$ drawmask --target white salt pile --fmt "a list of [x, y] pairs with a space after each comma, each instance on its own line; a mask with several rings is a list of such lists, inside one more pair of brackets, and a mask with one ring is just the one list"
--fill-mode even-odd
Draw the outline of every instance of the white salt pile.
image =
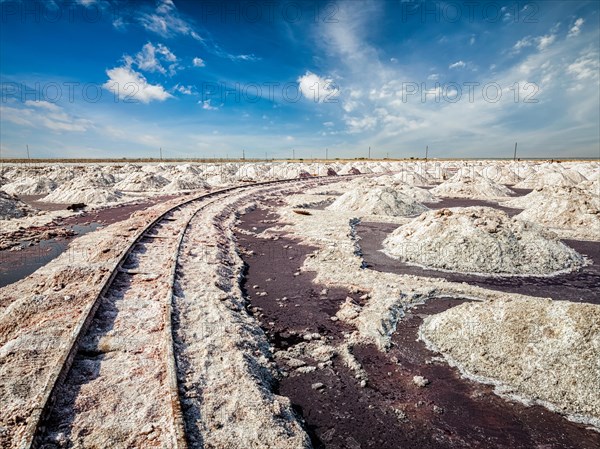
[[163, 177], [157, 174], [140, 172], [134, 172], [127, 176], [121, 181], [114, 186], [118, 190], [136, 192], [156, 191], [161, 189], [167, 185], [169, 181]]
[[433, 184], [433, 180], [430, 176], [426, 176], [417, 172], [409, 170], [403, 170], [393, 175], [396, 179], [407, 184], [415, 186], [427, 186]]
[[494, 182], [481, 176], [475, 176], [473, 177], [465, 177], [458, 179], [454, 177], [434, 188], [429, 191], [434, 195], [443, 197], [460, 198], [487, 199], [493, 199], [504, 198], [515, 193], [505, 186]]
[[544, 299], [516, 299], [477, 303], [466, 303], [425, 319], [420, 328], [420, 337], [430, 348], [443, 354], [452, 365], [457, 366], [464, 374], [476, 380], [498, 385], [497, 392], [518, 397], [529, 402], [540, 403], [576, 421], [591, 424], [600, 430], [600, 396], [599, 391], [600, 361], [600, 306]]
[[429, 209], [422, 204], [394, 189], [389, 187], [362, 187], [348, 191], [337, 199], [334, 203], [327, 207], [328, 210], [347, 211], [356, 212], [363, 215], [411, 216], [417, 215]]
[[204, 189], [210, 189], [210, 185], [205, 181], [197, 175], [189, 174], [176, 175], [173, 180], [162, 189], [163, 192], [167, 192], [172, 193], [183, 191], [190, 191]]
[[600, 197], [578, 187], [552, 186], [547, 185], [537, 188], [527, 195], [502, 203], [506, 206], [525, 209], [517, 217], [521, 219], [544, 225], [548, 227], [574, 231], [571, 236], [577, 238], [600, 240]]
[[395, 230], [384, 242], [385, 252], [390, 256], [406, 262], [430, 268], [463, 273], [505, 275], [549, 275], [576, 269], [584, 265], [585, 261], [581, 255], [558, 240], [556, 235], [532, 223], [509, 217], [503, 212], [489, 207], [469, 207], [436, 210], [428, 212]]
[[36, 177], [34, 178], [23, 178], [7, 184], [2, 187], [2, 190], [13, 195], [44, 195], [50, 193], [58, 185], [52, 180], [45, 177]]
[[44, 202], [64, 204], [81, 203], [88, 205], [97, 205], [118, 202], [124, 197], [120, 191], [107, 187], [81, 187], [76, 189], [69, 185], [65, 185], [64, 187], [60, 187], [40, 200]]
[[14, 218], [20, 218], [35, 213], [35, 210], [15, 197], [5, 192], [0, 191], [0, 220], [6, 220]]
[[391, 188], [417, 201], [422, 203], [426, 202], [431, 203], [441, 201], [428, 190], [411, 185], [398, 179], [396, 175], [383, 175], [378, 177], [368, 178], [357, 178], [347, 184], [357, 187], [365, 187], [363, 188], [379, 186]]
[[514, 186], [517, 188], [535, 188], [547, 185], [558, 186], [574, 186], [588, 179], [575, 170], [549, 167], [543, 167], [537, 172], [526, 177]]

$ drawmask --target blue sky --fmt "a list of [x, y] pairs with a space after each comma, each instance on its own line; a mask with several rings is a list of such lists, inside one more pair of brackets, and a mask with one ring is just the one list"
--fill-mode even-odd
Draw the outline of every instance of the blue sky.
[[433, 157], [511, 157], [515, 140], [523, 157], [600, 157], [600, 3], [595, 1], [469, 2], [373, 1], [265, 2], [73, 0], [16, 1], [0, 0], [0, 65], [1, 88], [0, 143], [3, 157], [24, 157], [27, 144], [35, 157], [157, 157], [161, 146], [165, 157], [240, 157], [244, 148], [246, 157], [296, 157], [323, 157], [328, 147], [330, 157], [364, 157], [371, 145], [373, 157], [421, 157], [427, 144]]

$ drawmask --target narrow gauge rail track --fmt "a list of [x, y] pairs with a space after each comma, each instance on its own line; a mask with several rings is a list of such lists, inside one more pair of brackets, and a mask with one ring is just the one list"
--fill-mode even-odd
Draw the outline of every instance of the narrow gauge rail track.
[[[314, 177], [310, 178], [269, 181], [236, 186], [218, 190], [188, 199], [163, 212], [137, 233], [129, 247], [122, 253], [111, 272], [104, 282], [100, 292], [82, 313], [82, 317], [70, 335], [66, 345], [67, 350], [63, 352], [44, 389], [39, 395], [39, 399], [19, 445], [19, 449], [33, 449], [45, 446], [46, 424], [57, 402], [57, 394], [66, 381], [72, 369], [78, 353], [82, 350], [84, 337], [88, 334], [103, 300], [110, 296], [111, 290], [117, 289], [137, 275], [149, 275], [141, 270], [128, 268], [127, 261], [141, 255], [149, 253], [148, 248], [162, 245], [168, 238], [173, 249], [171, 255], [166, 283], [163, 287], [166, 297], [161, 307], [161, 320], [163, 339], [162, 344], [164, 371], [166, 375], [163, 384], [168, 389], [171, 417], [169, 446], [178, 449], [184, 449], [188, 447], [185, 434], [185, 427], [179, 398], [177, 372], [171, 320], [173, 288], [178, 257], [184, 236], [192, 219], [207, 206], [216, 202], [224, 195], [253, 188], [274, 185], [302, 183], [318, 180], [333, 180], [340, 177]], [[170, 236], [161, 235], [160, 230], [164, 227], [169, 230], [168, 226], [176, 221], [180, 228], [178, 233], [171, 232]], [[179, 218], [174, 218], [175, 214], [199, 203], [205, 202], [190, 214]], [[347, 175], [343, 177], [353, 177], [357, 175]]]

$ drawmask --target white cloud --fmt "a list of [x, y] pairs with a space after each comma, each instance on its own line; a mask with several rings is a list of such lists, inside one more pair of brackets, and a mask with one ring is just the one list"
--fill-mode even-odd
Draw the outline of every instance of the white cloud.
[[474, 45], [476, 41], [475, 35], [472, 35], [470, 38], [469, 43], [470, 45]]
[[462, 68], [464, 68], [466, 65], [466, 63], [461, 60], [458, 61], [454, 63], [449, 65], [449, 69]]
[[533, 45], [533, 41], [531, 36], [527, 36], [520, 40], [516, 42], [516, 43], [513, 47], [513, 52], [515, 53], [519, 53], [522, 49], [530, 46]]
[[289, 135], [285, 137], [286, 141], [293, 141], [295, 140], [293, 136], [289, 136]]
[[145, 29], [166, 38], [170, 38], [179, 35], [188, 35], [197, 40], [201, 41], [203, 39], [193, 29], [191, 24], [180, 15], [172, 0], [159, 0], [156, 10], [152, 13], [144, 13], [139, 17], [139, 21]]
[[174, 90], [186, 95], [192, 95], [193, 93], [193, 86], [186, 86], [178, 84], [175, 85]]
[[209, 98], [208, 100], [200, 101], [197, 103], [202, 104], [202, 109], [207, 110], [218, 110], [218, 107], [213, 106], [211, 105], [211, 101]]
[[162, 101], [173, 97], [159, 84], [154, 85], [149, 83], [141, 73], [137, 72], [127, 63], [125, 65], [107, 70], [106, 72], [110, 79], [102, 85], [105, 89], [111, 92], [120, 100], [126, 102], [133, 102], [138, 101], [146, 104], [155, 101]]
[[567, 72], [571, 74], [576, 80], [593, 80], [598, 78], [600, 68], [600, 64], [598, 60], [598, 53], [589, 52], [579, 58], [567, 67]]
[[395, 63], [399, 62], [398, 61], [398, 59], [394, 57], [392, 57], [391, 59], [390, 57], [390, 62]]
[[324, 122], [323, 125], [327, 127], [333, 127], [334, 125], [334, 123], [330, 121], [326, 121], [328, 122]]
[[336, 102], [340, 92], [339, 88], [333, 85], [333, 79], [321, 77], [309, 71], [307, 71], [304, 75], [298, 78], [299, 88], [303, 96], [316, 102], [320, 103], [331, 102]]
[[3, 120], [22, 126], [27, 126], [35, 128], [45, 128], [55, 132], [82, 132], [86, 131], [92, 127], [92, 122], [88, 120], [76, 117], [68, 113], [61, 107], [56, 104], [45, 101], [35, 101], [29, 100], [22, 104], [25, 106], [20, 108], [9, 106], [0, 106], [0, 114]]
[[540, 51], [544, 50], [550, 46], [555, 40], [556, 39], [556, 35], [552, 34], [548, 35], [538, 37], [538, 48]]
[[167, 74], [167, 70], [160, 61], [170, 63], [168, 67], [168, 71], [170, 75], [175, 74], [178, 67], [177, 62], [177, 58], [167, 47], [162, 44], [159, 44], [155, 47], [150, 41], [144, 45], [141, 51], [136, 54], [135, 61], [139, 69], [148, 72], [158, 72], [162, 74]]
[[439, 74], [435, 73], [434, 74], [430, 74], [427, 78], [429, 80], [435, 81], [439, 79]]
[[581, 28], [584, 23], [585, 22], [583, 18], [578, 18], [570, 29], [568, 33], [568, 37], [574, 37], [580, 34]]
[[194, 67], [205, 67], [205, 62], [202, 58], [198, 57], [194, 57], [192, 62]]

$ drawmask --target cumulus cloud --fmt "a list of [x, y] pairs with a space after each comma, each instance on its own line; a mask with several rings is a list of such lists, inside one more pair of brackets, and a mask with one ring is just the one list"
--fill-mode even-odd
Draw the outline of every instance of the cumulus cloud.
[[138, 101], [146, 104], [155, 101], [162, 101], [173, 97], [159, 84], [150, 84], [142, 74], [134, 70], [128, 62], [123, 66], [110, 69], [105, 72], [110, 79], [102, 85], [105, 89], [113, 93], [120, 101], [129, 102], [134, 102]]
[[158, 72], [165, 75], [167, 74], [167, 70], [161, 63], [168, 63], [168, 72], [171, 76], [176, 73], [178, 67], [177, 58], [165, 45], [161, 44], [155, 46], [150, 42], [149, 42], [143, 46], [142, 50], [135, 55], [135, 62], [139, 69], [148, 72]]
[[301, 94], [305, 97], [319, 103], [332, 102], [336, 102], [340, 92], [338, 87], [335, 86], [332, 79], [321, 77], [309, 71], [307, 71], [304, 75], [299, 77], [297, 80]]
[[580, 34], [581, 28], [584, 23], [585, 22], [583, 18], [578, 18], [570, 29], [568, 33], [568, 37], [574, 37]]
[[207, 110], [218, 110], [218, 107], [212, 106], [211, 104], [211, 100], [210, 99], [206, 100], [197, 102], [202, 105], [202, 109]]
[[192, 95], [193, 93], [193, 86], [186, 86], [178, 84], [176, 84], [174, 88], [174, 90], [183, 94], [188, 95]]
[[0, 114], [3, 120], [22, 126], [27, 126], [35, 128], [45, 128], [55, 132], [82, 132], [86, 131], [92, 127], [92, 122], [88, 120], [80, 118], [66, 112], [63, 108], [56, 104], [45, 101], [35, 101], [29, 100], [23, 103], [23, 107], [5, 106], [0, 106]]
[[195, 57], [192, 62], [194, 67], [205, 67], [205, 63], [203, 59], [199, 57]]
[[462, 68], [464, 68], [466, 65], [466, 63], [461, 60], [458, 61], [454, 63], [449, 65], [449, 69]]

